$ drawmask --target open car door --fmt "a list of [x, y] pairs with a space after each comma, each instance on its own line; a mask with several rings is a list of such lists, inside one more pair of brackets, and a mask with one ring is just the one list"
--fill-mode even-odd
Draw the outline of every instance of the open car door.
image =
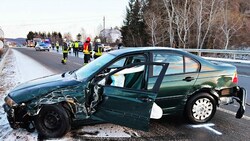
[[[95, 84], [95, 88], [98, 84], [98, 89], [102, 89], [98, 97], [100, 97], [98, 101], [99, 101], [95, 108], [95, 112], [91, 115], [104, 121], [116, 124], [125, 126], [136, 129], [143, 130], [147, 131], [149, 126], [150, 114], [151, 114], [152, 106], [156, 98], [162, 81], [168, 66], [168, 63], [149, 63], [146, 62], [142, 63], [138, 63], [126, 66], [122, 68], [113, 71], [108, 74], [104, 78], [106, 82], [100, 86], [100, 83]], [[149, 68], [154, 65], [161, 66], [160, 74], [155, 82], [155, 84], [151, 90], [147, 90], [147, 82], [149, 75]], [[126, 82], [127, 80], [134, 81], [133, 87], [129, 87], [125, 86], [127, 84], [132, 82]], [[117, 80], [111, 78], [116, 77], [120, 75], [125, 79], [119, 79]], [[122, 86], [115, 85], [114, 81], [118, 81], [123, 84]], [[138, 72], [134, 71], [134, 72], [130, 69], [137, 69]], [[136, 78], [128, 78], [130, 77], [138, 77]], [[91, 92], [95, 94], [95, 90]], [[142, 74], [138, 75], [139, 71]], [[140, 86], [134, 86], [138, 84]]]

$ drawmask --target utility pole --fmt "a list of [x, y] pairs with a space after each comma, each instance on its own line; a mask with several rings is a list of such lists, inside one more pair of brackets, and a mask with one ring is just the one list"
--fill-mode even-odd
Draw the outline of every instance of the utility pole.
[[103, 27], [104, 39], [104, 43], [106, 43], [106, 39], [105, 26], [105, 15], [103, 18]]

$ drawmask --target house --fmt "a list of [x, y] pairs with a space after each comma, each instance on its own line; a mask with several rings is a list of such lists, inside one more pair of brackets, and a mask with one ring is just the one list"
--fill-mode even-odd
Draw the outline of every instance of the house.
[[106, 38], [106, 42], [109, 43], [115, 43], [117, 39], [120, 40], [122, 36], [120, 31], [118, 30], [120, 29], [114, 28], [114, 29], [112, 28], [110, 29], [104, 29], [101, 31], [100, 32], [100, 36], [99, 34], [100, 38], [101, 38], [105, 40]]

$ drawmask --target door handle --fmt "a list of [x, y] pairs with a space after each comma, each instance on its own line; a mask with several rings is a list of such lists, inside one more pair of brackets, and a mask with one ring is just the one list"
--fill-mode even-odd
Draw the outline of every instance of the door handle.
[[182, 80], [185, 81], [189, 82], [195, 79], [193, 78], [195, 77], [187, 77], [184, 79]]
[[153, 100], [153, 99], [146, 97], [142, 97], [138, 98], [138, 99], [144, 102], [152, 102]]

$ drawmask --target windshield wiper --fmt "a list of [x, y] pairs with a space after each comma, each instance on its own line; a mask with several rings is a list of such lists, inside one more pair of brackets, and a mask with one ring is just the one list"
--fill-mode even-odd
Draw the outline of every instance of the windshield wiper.
[[74, 71], [70, 71], [68, 72], [70, 75], [75, 74], [74, 77], [76, 80], [77, 78], [77, 76], [75, 72], [77, 70], [72, 70]]
[[74, 71], [70, 71], [68, 72], [70, 75], [74, 73], [76, 70], [72, 70]]

